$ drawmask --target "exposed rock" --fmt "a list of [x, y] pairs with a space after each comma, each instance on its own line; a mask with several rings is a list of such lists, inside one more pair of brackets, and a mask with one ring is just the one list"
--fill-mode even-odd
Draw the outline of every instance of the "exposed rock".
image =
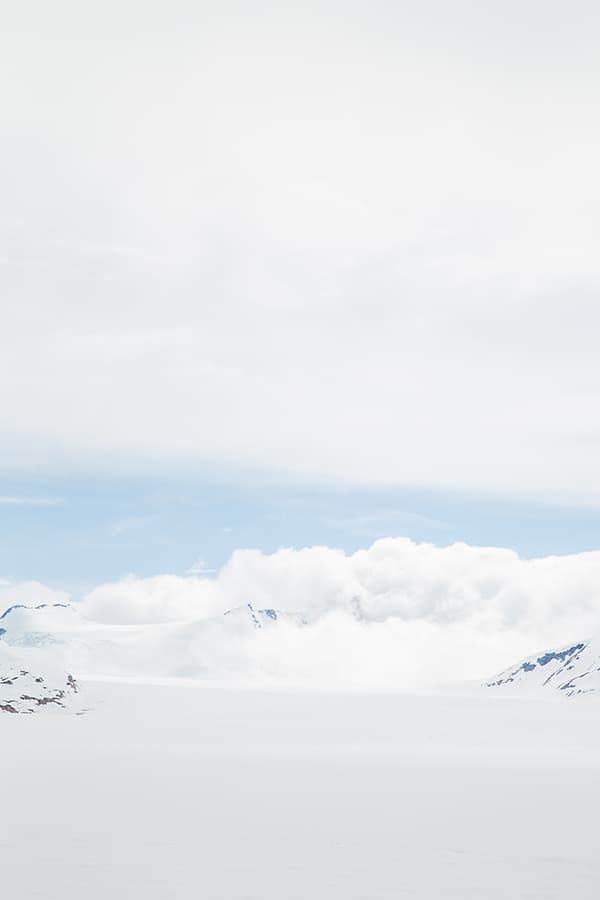
[[571, 644], [564, 647], [539, 653], [515, 664], [486, 683], [484, 687], [507, 690], [551, 690], [560, 692], [564, 696], [570, 697], [586, 694], [600, 695], [600, 644], [596, 639]]
[[[30, 651], [25, 665], [23, 658], [18, 658], [13, 650], [0, 640], [0, 712], [32, 714], [46, 707], [71, 712], [81, 712], [81, 706], [76, 696], [79, 692], [79, 686], [72, 675], [47, 664], [45, 657], [37, 658], [37, 651]], [[39, 674], [42, 667], [44, 674]]]

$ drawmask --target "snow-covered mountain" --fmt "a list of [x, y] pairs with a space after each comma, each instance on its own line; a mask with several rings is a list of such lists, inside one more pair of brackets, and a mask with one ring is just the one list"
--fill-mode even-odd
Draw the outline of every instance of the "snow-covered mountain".
[[74, 677], [53, 664], [39, 651], [34, 650], [20, 654], [0, 640], [0, 713], [33, 713], [49, 709], [80, 713], [82, 709], [79, 694], [79, 687]]
[[[245, 679], [259, 673], [260, 677], [280, 677], [282, 660], [298, 635], [297, 629], [310, 623], [304, 616], [256, 606], [248, 603], [207, 618], [136, 624], [109, 624], [97, 622], [82, 615], [77, 604], [13, 605], [0, 615], [0, 646], [18, 653], [41, 654], [40, 658], [78, 676], [134, 676]], [[554, 692], [563, 696], [600, 695], [600, 640], [587, 640], [539, 653], [519, 662], [485, 682], [484, 688], [504, 693]], [[21, 666], [27, 673], [37, 671], [35, 663]], [[336, 664], [336, 649], [331, 643], [332, 666]], [[63, 678], [58, 676], [59, 690], [64, 689]], [[30, 686], [20, 693], [33, 696]]]
[[76, 604], [57, 603], [32, 606], [21, 604], [11, 606], [0, 615], [0, 637], [10, 644], [20, 646], [37, 646], [56, 643], [67, 636], [80, 635], [90, 631], [117, 631], [122, 634], [141, 629], [159, 631], [162, 627], [185, 623], [189, 628], [210, 622], [224, 624], [231, 632], [250, 629], [261, 629], [283, 621], [300, 625], [307, 624], [307, 620], [300, 614], [286, 613], [270, 608], [258, 609], [250, 603], [224, 611], [223, 616], [185, 620], [181, 622], [157, 623], [149, 625], [106, 625], [94, 621], [81, 614]]
[[307, 621], [301, 616], [270, 609], [259, 609], [248, 603], [216, 616], [176, 621], [135, 624], [107, 624], [94, 621], [81, 614], [76, 604], [65, 604], [30, 606], [13, 605], [0, 616], [0, 642], [20, 651], [36, 649], [43, 651], [56, 663], [78, 675], [111, 675], [207, 678], [245, 674], [247, 655], [273, 628], [303, 626]]
[[273, 623], [285, 621], [286, 622], [299, 625], [304, 625], [308, 624], [307, 618], [300, 614], [282, 612], [271, 608], [261, 609], [255, 608], [250, 602], [241, 606], [225, 611], [224, 615], [229, 617], [228, 621], [236, 621], [240, 623], [250, 623], [253, 628], [258, 629], [271, 626]]
[[585, 694], [600, 694], [600, 640], [587, 640], [537, 654], [519, 662], [496, 676], [484, 684], [488, 688], [511, 690], [542, 690], [558, 691], [569, 697]]
[[18, 604], [11, 606], [0, 615], [0, 638], [11, 644], [23, 646], [38, 646], [55, 642], [54, 633], [84, 627], [87, 621], [72, 605], [63, 603], [32, 605]]

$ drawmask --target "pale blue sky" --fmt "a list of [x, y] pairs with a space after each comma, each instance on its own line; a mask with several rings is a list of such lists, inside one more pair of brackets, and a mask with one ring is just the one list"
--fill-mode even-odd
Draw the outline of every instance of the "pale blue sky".
[[263, 479], [212, 474], [203, 479], [67, 476], [5, 477], [2, 482], [0, 505], [0, 577], [19, 579], [30, 578], [78, 592], [97, 583], [129, 574], [186, 573], [202, 560], [206, 569], [218, 569], [237, 547], [256, 547], [268, 552], [283, 546], [330, 545], [352, 551], [384, 536], [406, 536], [440, 545], [460, 540], [470, 543], [512, 547], [525, 556], [575, 552], [600, 548], [600, 510], [541, 504], [480, 494], [395, 488], [389, 489], [326, 488], [283, 484]]

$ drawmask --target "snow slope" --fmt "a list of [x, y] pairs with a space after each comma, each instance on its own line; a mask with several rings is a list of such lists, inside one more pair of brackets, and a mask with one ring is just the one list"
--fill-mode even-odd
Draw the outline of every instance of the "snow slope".
[[73, 676], [57, 667], [47, 656], [36, 651], [18, 653], [0, 640], [0, 713], [33, 713], [52, 710], [57, 711], [80, 712], [82, 708], [79, 695], [79, 687]]
[[539, 691], [543, 689], [554, 692], [561, 692], [564, 696], [571, 697], [587, 694], [595, 694], [600, 696], [600, 642], [596, 640], [588, 640], [570, 644], [560, 648], [542, 652], [521, 661], [496, 676], [486, 683], [486, 687], [514, 691]]
[[307, 624], [304, 617], [271, 609], [259, 609], [249, 603], [216, 616], [161, 623], [123, 625], [98, 623], [82, 615], [75, 605], [64, 604], [32, 606], [20, 605], [9, 608], [0, 618], [1, 629], [0, 640], [17, 649], [42, 648], [60, 665], [79, 674], [104, 675], [133, 675], [174, 677], [225, 677], [232, 672], [242, 676], [249, 655], [253, 654], [263, 632], [282, 626], [297, 628]]

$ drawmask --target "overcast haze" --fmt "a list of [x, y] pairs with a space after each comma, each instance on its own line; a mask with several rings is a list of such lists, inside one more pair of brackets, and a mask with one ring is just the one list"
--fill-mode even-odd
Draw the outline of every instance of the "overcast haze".
[[278, 473], [288, 478], [506, 491], [586, 503], [600, 500], [596, 475], [599, 444], [598, 287], [598, 23], [595, 3], [358, 3], [340, 4], [58, 3], [19, 3], [4, 10], [0, 58], [2, 88], [2, 326], [0, 337], [2, 460], [5, 470], [200, 471], [208, 464]]

